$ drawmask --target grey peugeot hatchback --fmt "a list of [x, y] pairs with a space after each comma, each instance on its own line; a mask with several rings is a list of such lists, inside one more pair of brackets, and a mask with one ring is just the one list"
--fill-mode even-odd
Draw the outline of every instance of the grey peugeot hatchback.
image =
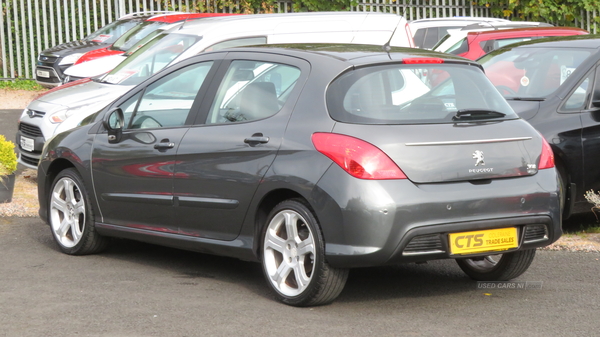
[[561, 236], [559, 190], [552, 150], [541, 135], [516, 115], [475, 62], [445, 54], [412, 49], [352, 45], [283, 45], [231, 49], [203, 54], [162, 70], [81, 123], [79, 127], [56, 135], [45, 145], [37, 174], [41, 217], [47, 222], [61, 251], [78, 256], [102, 251], [112, 236], [261, 262], [266, 280], [280, 301], [297, 307], [331, 303], [342, 292], [350, 268], [454, 258], [462, 270], [474, 280], [509, 280], [524, 273], [534, 258], [536, 249], [556, 241]]

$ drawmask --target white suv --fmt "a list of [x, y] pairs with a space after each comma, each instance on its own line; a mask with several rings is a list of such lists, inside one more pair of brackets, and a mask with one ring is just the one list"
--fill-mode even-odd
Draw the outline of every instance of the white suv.
[[449, 17], [445, 18], [435, 18], [415, 20], [408, 22], [408, 28], [414, 40], [414, 43], [417, 48], [430, 49], [441, 39], [445, 36], [450, 29], [459, 29], [466, 26], [479, 23], [487, 23], [492, 25], [504, 22], [511, 22], [511, 21], [504, 19], [481, 17]]

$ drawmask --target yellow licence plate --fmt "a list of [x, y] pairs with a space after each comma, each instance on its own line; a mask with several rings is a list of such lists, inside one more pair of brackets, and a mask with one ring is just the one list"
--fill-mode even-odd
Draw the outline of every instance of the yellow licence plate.
[[518, 236], [516, 227], [507, 228], [457, 233], [449, 233], [450, 254], [471, 254], [492, 251], [500, 251], [518, 247]]

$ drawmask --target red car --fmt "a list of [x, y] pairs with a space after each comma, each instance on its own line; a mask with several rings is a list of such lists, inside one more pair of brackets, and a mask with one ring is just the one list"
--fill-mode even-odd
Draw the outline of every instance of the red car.
[[589, 34], [589, 32], [583, 29], [568, 27], [534, 27], [530, 28], [507, 29], [473, 32], [465, 32], [465, 36], [443, 52], [445, 52], [464, 57], [473, 60], [475, 60], [488, 53], [501, 47], [514, 43], [536, 39], [555, 36], [565, 36]]
[[103, 48], [90, 51], [81, 56], [74, 64], [78, 64], [106, 56], [119, 55], [124, 53], [137, 44], [143, 39], [150, 36], [161, 27], [173, 23], [202, 18], [224, 16], [237, 14], [221, 13], [173, 13], [171, 14], [163, 14], [154, 16], [137, 25], [122, 36], [110, 46]]

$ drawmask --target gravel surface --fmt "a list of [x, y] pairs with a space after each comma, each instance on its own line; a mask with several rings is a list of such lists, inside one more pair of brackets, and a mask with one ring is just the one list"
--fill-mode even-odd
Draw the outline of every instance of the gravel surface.
[[11, 216], [22, 217], [38, 217], [38, 209], [39, 205], [37, 197], [37, 184], [36, 186], [37, 173], [35, 170], [27, 169], [19, 174], [16, 178], [15, 183], [15, 187], [12, 200], [10, 203], [0, 203], [0, 216], [5, 217]]
[[0, 89], [0, 109], [23, 109], [34, 99], [46, 91], [38, 91], [16, 90], [12, 90]]

